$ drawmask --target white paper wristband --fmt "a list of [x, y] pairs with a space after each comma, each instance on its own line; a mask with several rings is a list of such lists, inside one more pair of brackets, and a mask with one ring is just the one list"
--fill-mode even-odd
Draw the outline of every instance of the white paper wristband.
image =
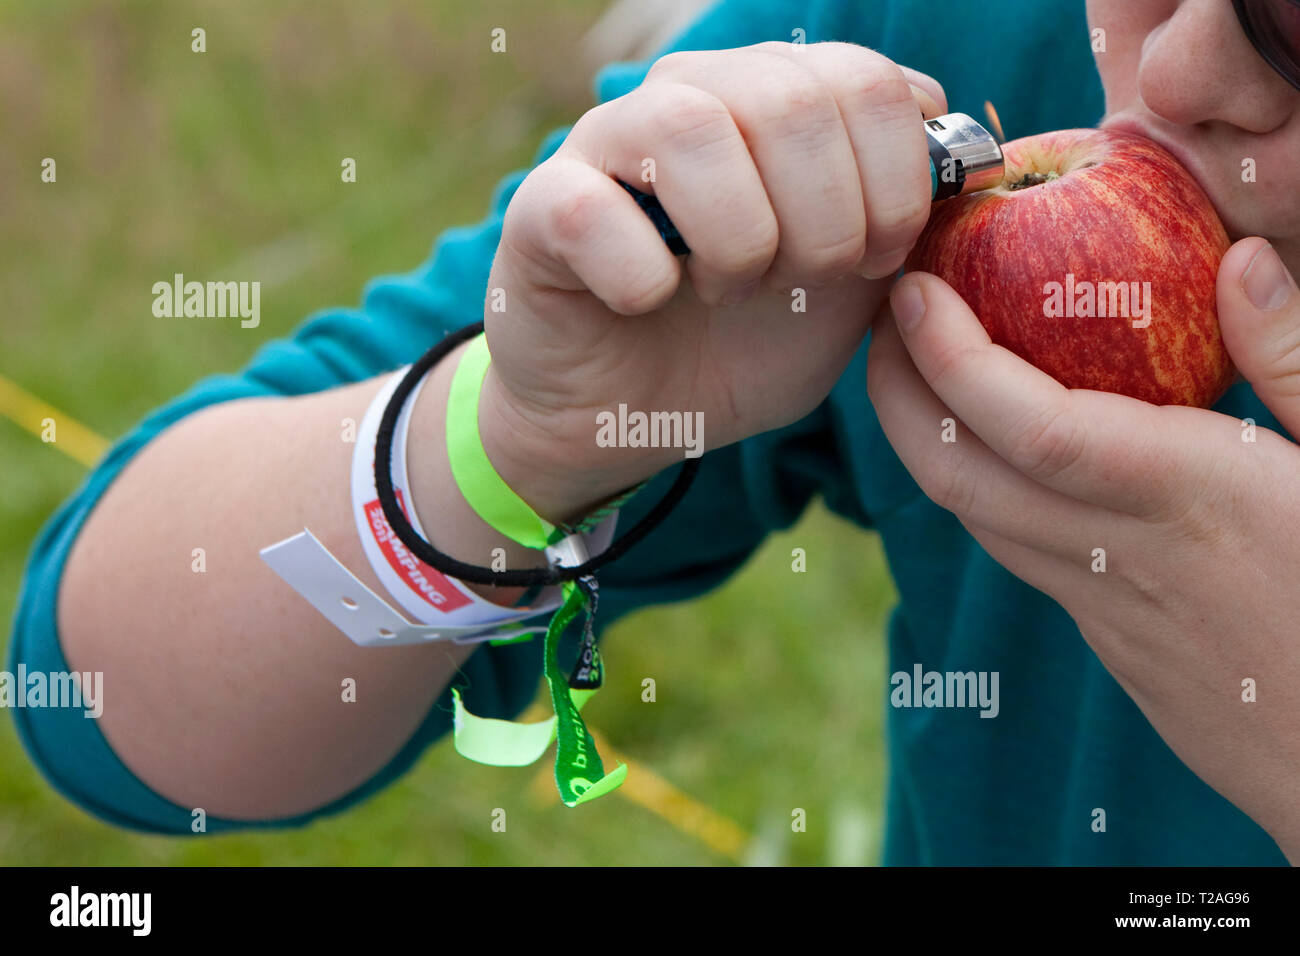
[[[351, 493], [354, 518], [367, 560], [384, 587], [405, 613], [404, 617], [337, 560], [308, 529], [261, 550], [262, 559], [356, 644], [391, 646], [446, 638], [461, 643], [472, 640], [501, 639], [546, 628], [520, 627], [518, 622], [554, 611], [562, 601], [559, 587], [545, 588], [530, 607], [507, 608], [484, 599], [459, 580], [446, 576], [412, 554], [392, 531], [381, 509], [374, 480], [374, 449], [379, 422], [393, 392], [410, 367], [396, 370], [372, 401], [358, 429], [351, 469]], [[391, 467], [395, 496], [413, 529], [423, 538], [428, 538], [409, 498], [406, 446], [412, 411], [428, 376], [414, 387], [395, 426]], [[613, 539], [618, 513], [613, 512], [582, 538], [591, 554], [604, 550]]]

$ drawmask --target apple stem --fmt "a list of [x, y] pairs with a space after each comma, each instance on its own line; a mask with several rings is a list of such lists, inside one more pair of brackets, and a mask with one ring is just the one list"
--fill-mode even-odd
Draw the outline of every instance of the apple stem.
[[1012, 190], [1016, 190], [1038, 185], [1059, 178], [1059, 174], [1054, 169], [1045, 174], [1034, 172], [1027, 173], [1019, 180], [1009, 184], [1008, 188]]

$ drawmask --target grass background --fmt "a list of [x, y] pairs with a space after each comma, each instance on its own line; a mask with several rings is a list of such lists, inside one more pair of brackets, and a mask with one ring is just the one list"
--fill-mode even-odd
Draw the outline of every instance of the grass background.
[[[0, 294], [0, 373], [110, 438], [206, 374], [238, 369], [263, 342], [285, 335], [314, 309], [356, 302], [367, 278], [417, 266], [443, 228], [480, 219], [497, 178], [527, 164], [542, 134], [589, 109], [591, 71], [578, 56], [580, 39], [606, 6], [605, 0], [294, 2], [62, 2], [27, 0], [0, 7]], [[794, 530], [776, 537], [724, 588], [692, 604], [647, 610], [620, 623], [605, 639], [610, 682], [585, 713], [620, 751], [754, 834], [747, 862], [860, 863], [878, 857], [884, 771], [881, 730], [887, 676], [881, 628], [894, 596], [877, 542], [816, 508]], [[26, 758], [8, 715], [0, 717], [0, 864], [710, 864], [728, 861], [664, 819], [616, 795], [572, 811], [533, 793], [538, 768], [502, 769], [473, 765], [444, 745], [430, 751], [407, 777], [358, 809], [297, 831], [186, 840], [143, 836], [100, 824], [57, 796]], [[26, 555], [39, 528], [82, 479], [84, 467], [0, 417], [0, 619], [11, 621]], [[245, 331], [235, 322], [165, 322], [151, 316], [152, 283], [179, 270], [198, 277], [251, 276], [262, 278], [262, 325]], [[507, 53], [491, 54], [488, 34], [496, 26], [507, 30]], [[358, 160], [358, 183], [339, 182], [343, 156]], [[58, 161], [57, 184], [39, 182], [45, 156]], [[658, 702], [640, 702], [644, 676], [657, 678]], [[807, 573], [791, 573], [791, 548], [807, 550]], [[207, 53], [190, 52], [190, 30], [207, 30]], [[493, 807], [507, 808], [507, 832], [491, 832]], [[794, 807], [807, 811], [807, 832], [790, 832]]]

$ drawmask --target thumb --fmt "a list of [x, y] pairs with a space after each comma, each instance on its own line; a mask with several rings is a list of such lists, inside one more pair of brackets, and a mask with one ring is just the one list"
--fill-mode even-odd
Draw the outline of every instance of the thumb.
[[1300, 438], [1300, 290], [1271, 243], [1255, 236], [1235, 243], [1226, 253], [1220, 265], [1217, 280], [1218, 316], [1226, 349], [1240, 372], [1263, 402], [1292, 436]]

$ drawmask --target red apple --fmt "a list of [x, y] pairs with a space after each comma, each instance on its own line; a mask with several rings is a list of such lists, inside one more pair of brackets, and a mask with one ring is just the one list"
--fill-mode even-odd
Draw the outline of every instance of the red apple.
[[1024, 138], [1004, 145], [1006, 172], [1001, 186], [935, 203], [928, 225], [906, 261], [907, 270], [933, 272], [955, 287], [995, 341], [1070, 387], [1112, 391], [1154, 403], [1209, 407], [1223, 394], [1235, 375], [1217, 324], [1215, 273], [1230, 242], [1205, 192], [1172, 155], [1151, 140], [1127, 131], [1075, 129]]

